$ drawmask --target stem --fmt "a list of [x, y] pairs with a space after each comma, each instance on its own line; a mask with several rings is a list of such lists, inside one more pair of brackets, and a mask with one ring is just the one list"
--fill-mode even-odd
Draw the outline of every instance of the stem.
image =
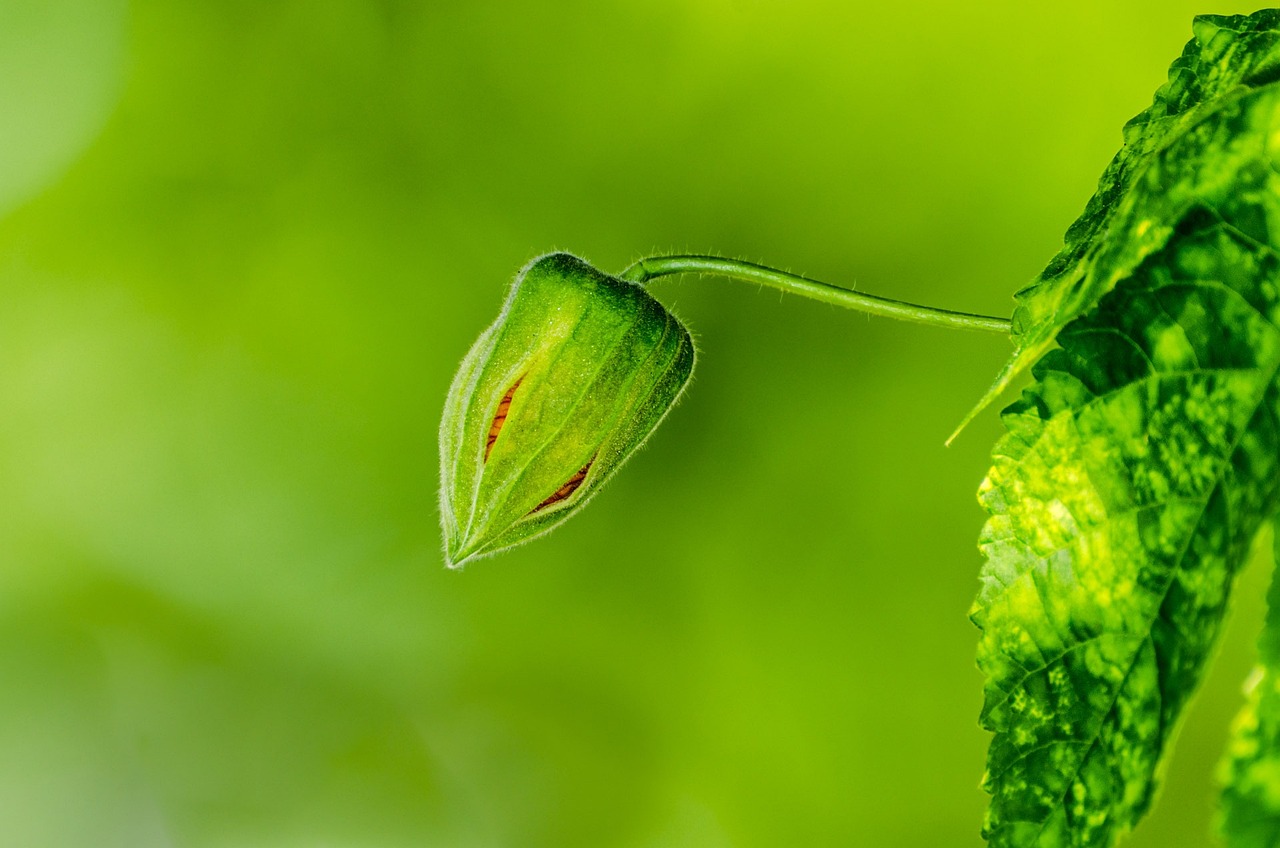
[[808, 297], [820, 301], [868, 313], [910, 322], [954, 329], [976, 330], [1008, 336], [1011, 332], [1011, 321], [1003, 318], [952, 311], [862, 293], [757, 264], [726, 258], [696, 255], [675, 255], [641, 259], [622, 272], [620, 278], [640, 285], [659, 277], [690, 272], [717, 275], [761, 284]]

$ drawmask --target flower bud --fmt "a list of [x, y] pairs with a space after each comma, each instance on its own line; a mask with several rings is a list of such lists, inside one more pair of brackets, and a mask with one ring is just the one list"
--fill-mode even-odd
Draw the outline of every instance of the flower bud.
[[497, 321], [483, 333], [462, 362], [449, 391], [440, 432], [442, 472], [441, 508], [446, 561], [453, 568], [473, 557], [492, 554], [547, 532], [576, 512], [650, 434], [674, 404], [691, 374], [695, 356], [692, 341], [684, 326], [638, 285], [608, 276], [570, 254], [553, 253], [534, 260], [517, 275]]

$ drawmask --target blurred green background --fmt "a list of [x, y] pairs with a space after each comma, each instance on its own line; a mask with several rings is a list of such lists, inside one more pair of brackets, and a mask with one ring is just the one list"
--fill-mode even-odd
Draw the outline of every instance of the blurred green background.
[[[656, 282], [655, 293], [694, 328], [703, 349], [691, 391], [649, 445], [579, 519], [542, 541], [454, 573], [441, 567], [435, 429], [453, 368], [497, 310], [511, 276], [529, 257], [560, 247], [613, 271], [645, 253], [694, 250], [741, 256], [898, 297], [997, 315], [1052, 255], [1120, 141], [1121, 124], [1148, 104], [1199, 12], [1251, 12], [1253, 6], [1160, 0], [976, 4], [734, 0], [445, 4], [362, 0], [0, 0], [0, 843], [18, 846], [376, 846], [666, 848], [979, 845], [985, 736], [976, 725], [982, 690], [967, 611], [976, 589], [977, 489], [1000, 424], [989, 411], [949, 450], [941, 443], [1009, 353], [1000, 339], [887, 323], [731, 282]], [[1210, 845], [1214, 767], [1250, 663], [1268, 563], [1257, 560], [1244, 577], [1222, 652], [1182, 732], [1159, 807], [1130, 846]]]

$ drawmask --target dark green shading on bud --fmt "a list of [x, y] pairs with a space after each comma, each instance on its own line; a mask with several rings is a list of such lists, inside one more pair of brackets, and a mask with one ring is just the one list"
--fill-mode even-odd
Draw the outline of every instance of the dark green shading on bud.
[[604, 274], [572, 255], [557, 252], [532, 261], [517, 276], [497, 321], [482, 334], [460, 365], [447, 397], [440, 435], [442, 470], [441, 510], [447, 563], [454, 568], [473, 557], [488, 555], [546, 533], [575, 513], [644, 441], [675, 402], [693, 370], [694, 348], [686, 328], [639, 286]]

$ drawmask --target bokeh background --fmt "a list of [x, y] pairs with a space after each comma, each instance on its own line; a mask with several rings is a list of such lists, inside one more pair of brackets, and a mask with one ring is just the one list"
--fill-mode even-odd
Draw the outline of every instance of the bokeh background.
[[[882, 4], [841, 0], [656, 0], [444, 3], [385, 0], [0, 0], [0, 844], [19, 846], [318, 846], [486, 848], [772, 848], [780, 845], [979, 846], [985, 735], [976, 725], [982, 690], [967, 611], [977, 586], [978, 487], [1000, 425], [989, 411], [948, 450], [941, 443], [1009, 353], [1001, 339], [887, 323], [735, 283], [692, 279], [656, 282], [655, 293], [694, 328], [702, 349], [692, 389], [658, 434], [581, 517], [537, 544], [451, 572], [442, 566], [436, 506], [438, 417], [453, 368], [498, 308], [511, 275], [530, 257], [559, 247], [616, 271], [644, 253], [695, 250], [742, 256], [893, 296], [1000, 315], [1054, 252], [1117, 146], [1123, 122], [1147, 105], [1199, 12], [1249, 12], [1252, 6], [1179, 0]], [[1182, 732], [1159, 807], [1129, 846], [1212, 845], [1213, 771], [1250, 662], [1269, 562], [1258, 557], [1244, 577], [1220, 657]]]

